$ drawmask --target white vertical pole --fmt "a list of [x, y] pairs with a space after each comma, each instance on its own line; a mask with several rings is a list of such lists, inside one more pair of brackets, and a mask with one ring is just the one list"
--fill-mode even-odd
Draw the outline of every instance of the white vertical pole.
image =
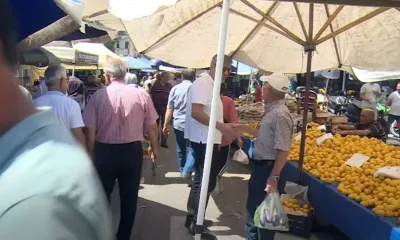
[[[220, 90], [222, 75], [224, 60], [225, 48], [227, 32], [229, 11], [230, 5], [230, 0], [224, 0], [223, 4], [221, 20], [220, 31], [218, 47], [218, 52], [216, 68], [216, 73], [214, 81], [213, 94], [210, 119], [208, 130], [208, 135], [206, 149], [204, 168], [202, 179], [202, 183], [196, 224], [201, 227], [203, 224], [205, 212], [210, 173], [213, 151], [216, 127], [217, 107], [217, 101], [219, 101], [220, 95]], [[196, 232], [195, 240], [200, 240], [202, 235]]]
[[76, 76], [75, 75], [75, 63], [73, 66], [72, 73], [72, 77]]
[[346, 90], [345, 89], [346, 76], [346, 72], [343, 71], [343, 76], [342, 87], [342, 91]]
[[329, 83], [330, 79], [328, 77], [327, 79], [325, 89], [326, 92], [328, 92]]

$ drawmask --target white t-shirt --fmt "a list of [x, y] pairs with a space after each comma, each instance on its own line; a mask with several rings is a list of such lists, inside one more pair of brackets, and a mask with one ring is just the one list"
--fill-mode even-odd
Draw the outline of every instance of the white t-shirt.
[[[193, 142], [206, 144], [208, 135], [208, 126], [202, 124], [196, 120], [192, 118], [191, 114], [192, 110], [192, 105], [193, 103], [204, 105], [204, 111], [209, 117], [211, 114], [211, 107], [212, 97], [213, 93], [214, 81], [208, 73], [202, 73], [200, 77], [195, 80], [189, 90], [188, 94], [186, 110], [185, 133], [185, 139], [188, 139]], [[223, 107], [222, 103], [221, 98], [217, 98], [217, 122], [223, 122]], [[221, 144], [222, 136], [221, 132], [216, 129], [215, 134], [214, 144]]]
[[83, 120], [80, 107], [78, 103], [74, 100], [66, 96], [58, 91], [48, 91], [43, 95], [33, 100], [37, 108], [38, 107], [51, 107], [51, 109], [55, 115], [65, 127], [69, 130], [76, 128], [80, 128], [85, 126]]
[[388, 100], [391, 101], [391, 108], [390, 113], [391, 115], [400, 116], [400, 95], [397, 91], [393, 91], [389, 96]]
[[371, 101], [367, 101], [363, 100], [362, 103], [362, 108], [371, 108], [375, 109], [378, 100], [376, 94], [373, 93], [374, 90], [380, 92], [381, 90], [380, 85], [376, 83], [366, 83], [361, 87], [360, 94], [361, 96], [362, 94], [366, 97], [365, 98], [371, 99]]

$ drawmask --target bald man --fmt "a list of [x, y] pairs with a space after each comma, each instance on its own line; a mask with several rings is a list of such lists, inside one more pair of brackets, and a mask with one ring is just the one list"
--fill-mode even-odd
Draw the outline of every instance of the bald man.
[[386, 134], [384, 129], [380, 123], [376, 121], [375, 120], [375, 114], [374, 110], [370, 109], [364, 109], [360, 114], [360, 123], [355, 125], [339, 125], [334, 127], [333, 129], [333, 133], [338, 133], [342, 135], [343, 136], [352, 135], [356, 135], [376, 138], [384, 141], [386, 137]]
[[[194, 156], [194, 177], [192, 187], [189, 195], [187, 207], [188, 211], [187, 218], [185, 224], [191, 234], [201, 233], [202, 239], [217, 239], [215, 234], [210, 231], [206, 226], [196, 226], [196, 222], [198, 211], [203, 172], [205, 163], [206, 145], [208, 137], [208, 133], [211, 111], [211, 106], [213, 95], [214, 80], [216, 76], [216, 72], [217, 54], [212, 59], [210, 66], [210, 71], [202, 74], [195, 80], [189, 89], [187, 98], [184, 134], [185, 139], [189, 139]], [[217, 177], [220, 170], [218, 167], [221, 160], [219, 157], [219, 148], [223, 134], [227, 141], [233, 141], [236, 135], [230, 124], [224, 123], [223, 116], [223, 106], [222, 101], [219, 97], [216, 104], [217, 106], [217, 119], [212, 158], [211, 169], [209, 178], [207, 203], [211, 192], [216, 188]], [[221, 81], [224, 82], [230, 73], [230, 68], [232, 61], [229, 56], [224, 56], [223, 69], [222, 77]]]

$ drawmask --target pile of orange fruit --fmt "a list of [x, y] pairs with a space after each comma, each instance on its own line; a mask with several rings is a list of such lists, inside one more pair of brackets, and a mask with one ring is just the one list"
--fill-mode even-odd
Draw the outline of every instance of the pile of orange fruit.
[[[259, 129], [260, 125], [260, 122], [248, 122], [247, 125], [248, 125], [252, 128], [257, 129]], [[243, 133], [242, 136], [253, 139], [254, 138], [256, 137], [248, 133]]]
[[301, 207], [300, 205], [296, 199], [286, 199], [288, 200], [283, 200], [281, 201], [283, 206], [286, 211], [291, 212], [289, 211], [297, 213], [307, 216], [308, 216], [309, 211], [312, 209], [309, 205], [305, 204], [304, 203]]
[[[376, 170], [385, 166], [400, 166], [400, 148], [396, 146], [390, 146], [377, 139], [357, 136], [347, 136], [335, 135], [333, 139], [328, 139], [321, 145], [316, 145], [316, 139], [324, 134], [314, 123], [308, 131], [307, 129], [304, 163], [304, 169], [317, 178], [327, 183], [339, 182], [338, 191], [366, 207], [371, 207], [375, 214], [386, 217], [400, 217], [400, 180], [373, 176]], [[371, 157], [360, 168], [346, 165], [346, 161], [350, 159], [356, 152]], [[300, 141], [293, 140], [292, 146], [289, 159], [295, 161], [299, 160]]]

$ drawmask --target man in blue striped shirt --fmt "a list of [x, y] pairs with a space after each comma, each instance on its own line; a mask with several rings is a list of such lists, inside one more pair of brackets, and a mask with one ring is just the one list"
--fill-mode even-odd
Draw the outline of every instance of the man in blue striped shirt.
[[173, 123], [174, 131], [176, 139], [176, 143], [178, 166], [182, 177], [187, 178], [191, 176], [193, 169], [194, 162], [193, 153], [191, 149], [187, 155], [187, 141], [184, 137], [185, 122], [186, 116], [186, 106], [189, 88], [191, 87], [194, 76], [194, 71], [186, 70], [181, 73], [184, 79], [180, 84], [173, 87], [169, 95], [167, 108], [165, 116], [165, 120], [163, 128], [163, 132], [164, 136], [168, 136], [169, 133], [168, 126], [173, 116]]

